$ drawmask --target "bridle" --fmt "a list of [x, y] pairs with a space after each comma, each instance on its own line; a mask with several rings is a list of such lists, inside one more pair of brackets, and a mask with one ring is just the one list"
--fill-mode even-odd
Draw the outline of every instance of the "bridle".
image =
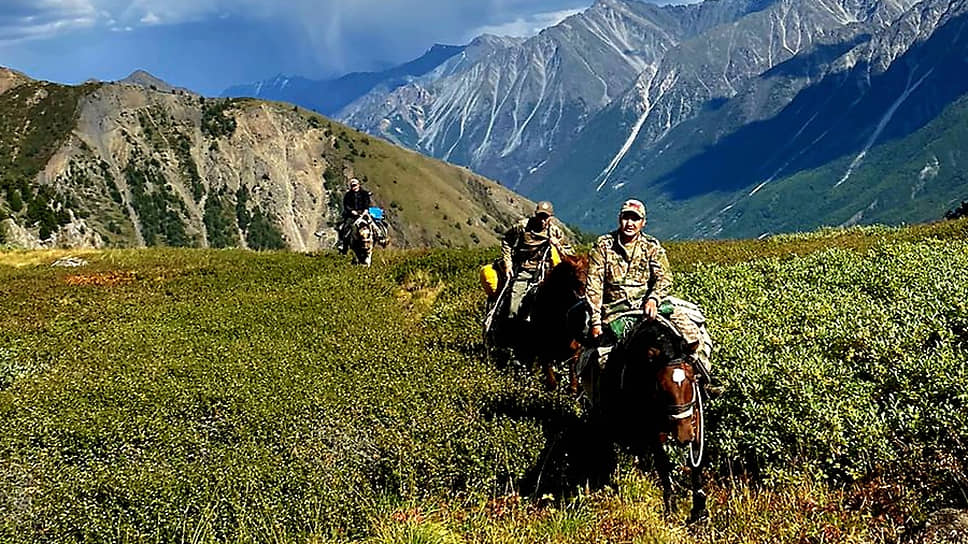
[[[697, 391], [695, 385], [695, 380], [693, 384], [694, 393], [691, 401], [684, 404], [678, 404], [666, 405], [666, 413], [671, 420], [681, 420], [693, 417], [695, 413], [695, 408], [697, 401]], [[692, 365], [692, 362], [686, 358], [683, 357], [671, 360], [666, 363], [666, 367], [678, 366], [684, 363]]]
[[[690, 419], [695, 434], [694, 438], [689, 444], [689, 463], [694, 468], [698, 468], [702, 463], [705, 441], [705, 426], [701, 394], [697, 380], [693, 379], [691, 385], [693, 394], [690, 403], [666, 405], [666, 414], [671, 422]], [[666, 362], [666, 367], [688, 364], [695, 372], [695, 362], [688, 357], [681, 357]], [[674, 380], [677, 384], [685, 380], [684, 374], [681, 380]]]
[[[689, 385], [692, 389], [692, 399], [689, 403], [677, 404], [667, 404], [662, 407], [652, 405], [664, 412], [670, 423], [682, 422], [688, 420], [693, 427], [693, 438], [688, 444], [688, 462], [694, 468], [699, 468], [703, 460], [705, 441], [705, 423], [702, 394], [698, 379], [693, 379]], [[689, 364], [695, 377], [696, 368], [696, 361], [689, 356], [685, 356], [665, 361], [663, 365], [666, 368]], [[630, 367], [627, 360], [622, 365], [619, 386], [621, 390], [626, 390], [626, 372]], [[678, 384], [687, 381], [685, 371], [677, 367], [673, 372], [673, 380]], [[658, 369], [660, 362], [652, 359], [651, 368]], [[655, 393], [659, 394], [660, 388], [659, 381], [655, 380]], [[677, 372], [682, 372], [681, 378], [677, 376]]]

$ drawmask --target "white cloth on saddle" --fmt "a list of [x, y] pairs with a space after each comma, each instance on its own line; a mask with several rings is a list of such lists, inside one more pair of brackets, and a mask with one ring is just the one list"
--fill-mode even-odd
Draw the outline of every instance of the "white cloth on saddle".
[[673, 305], [673, 313], [667, 318], [687, 344], [697, 344], [696, 357], [707, 371], [711, 370], [711, 359], [713, 344], [706, 323], [706, 319], [698, 305], [685, 300], [670, 296], [663, 299], [660, 305], [667, 303]]

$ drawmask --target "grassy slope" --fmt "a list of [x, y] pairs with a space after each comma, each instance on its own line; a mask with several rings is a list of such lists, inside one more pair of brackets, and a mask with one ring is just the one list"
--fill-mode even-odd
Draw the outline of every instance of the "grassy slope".
[[832, 188], [848, 169], [853, 156], [842, 157], [816, 169], [806, 171], [772, 182], [757, 193], [756, 197], [741, 201], [733, 211], [738, 216], [726, 226], [725, 236], [754, 236], [764, 231], [808, 230], [823, 225], [838, 225], [852, 221], [862, 224], [880, 223], [893, 224], [921, 221], [928, 217], [940, 217], [964, 199], [968, 190], [964, 173], [964, 143], [968, 135], [965, 120], [968, 116], [968, 99], [961, 99], [948, 106], [936, 119], [902, 139], [879, 144], [870, 150], [863, 161], [843, 184]]
[[[935, 507], [956, 504], [965, 489], [965, 436], [968, 224], [963, 221], [908, 229], [859, 229], [783, 237], [763, 242], [671, 244], [679, 293], [704, 304], [719, 346], [716, 366], [729, 389], [716, 408], [712, 469], [721, 476], [712, 494], [713, 518], [708, 526], [689, 531], [658, 516], [659, 496], [651, 479], [621, 469], [613, 488], [571, 498], [522, 500], [510, 492], [536, 463], [557, 419], [575, 410], [567, 399], [540, 393], [535, 379], [506, 375], [481, 360], [477, 337], [483, 304], [474, 269], [494, 250], [384, 253], [373, 269], [351, 268], [331, 255], [170, 250], [88, 252], [84, 269], [48, 268], [57, 253], [0, 252], [0, 472], [0, 539], [7, 541], [346, 541], [369, 534], [378, 541], [481, 542], [694, 541], [763, 542], [823, 539], [851, 542], [889, 542]], [[726, 477], [745, 469], [759, 491]]]

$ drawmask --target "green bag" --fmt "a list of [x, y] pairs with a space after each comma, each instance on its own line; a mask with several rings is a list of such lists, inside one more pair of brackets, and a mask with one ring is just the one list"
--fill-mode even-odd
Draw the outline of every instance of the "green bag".
[[612, 320], [608, 325], [614, 334], [618, 341], [622, 341], [628, 333], [632, 331], [641, 318], [641, 315], [625, 315]]

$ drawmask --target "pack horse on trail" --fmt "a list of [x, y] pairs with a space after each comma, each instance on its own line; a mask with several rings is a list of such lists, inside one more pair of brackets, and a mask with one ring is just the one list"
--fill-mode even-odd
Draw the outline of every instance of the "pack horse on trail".
[[382, 208], [371, 207], [358, 216], [352, 223], [350, 231], [349, 247], [353, 252], [357, 263], [366, 266], [370, 266], [375, 242], [386, 248], [388, 241], [388, 231], [382, 220]]

